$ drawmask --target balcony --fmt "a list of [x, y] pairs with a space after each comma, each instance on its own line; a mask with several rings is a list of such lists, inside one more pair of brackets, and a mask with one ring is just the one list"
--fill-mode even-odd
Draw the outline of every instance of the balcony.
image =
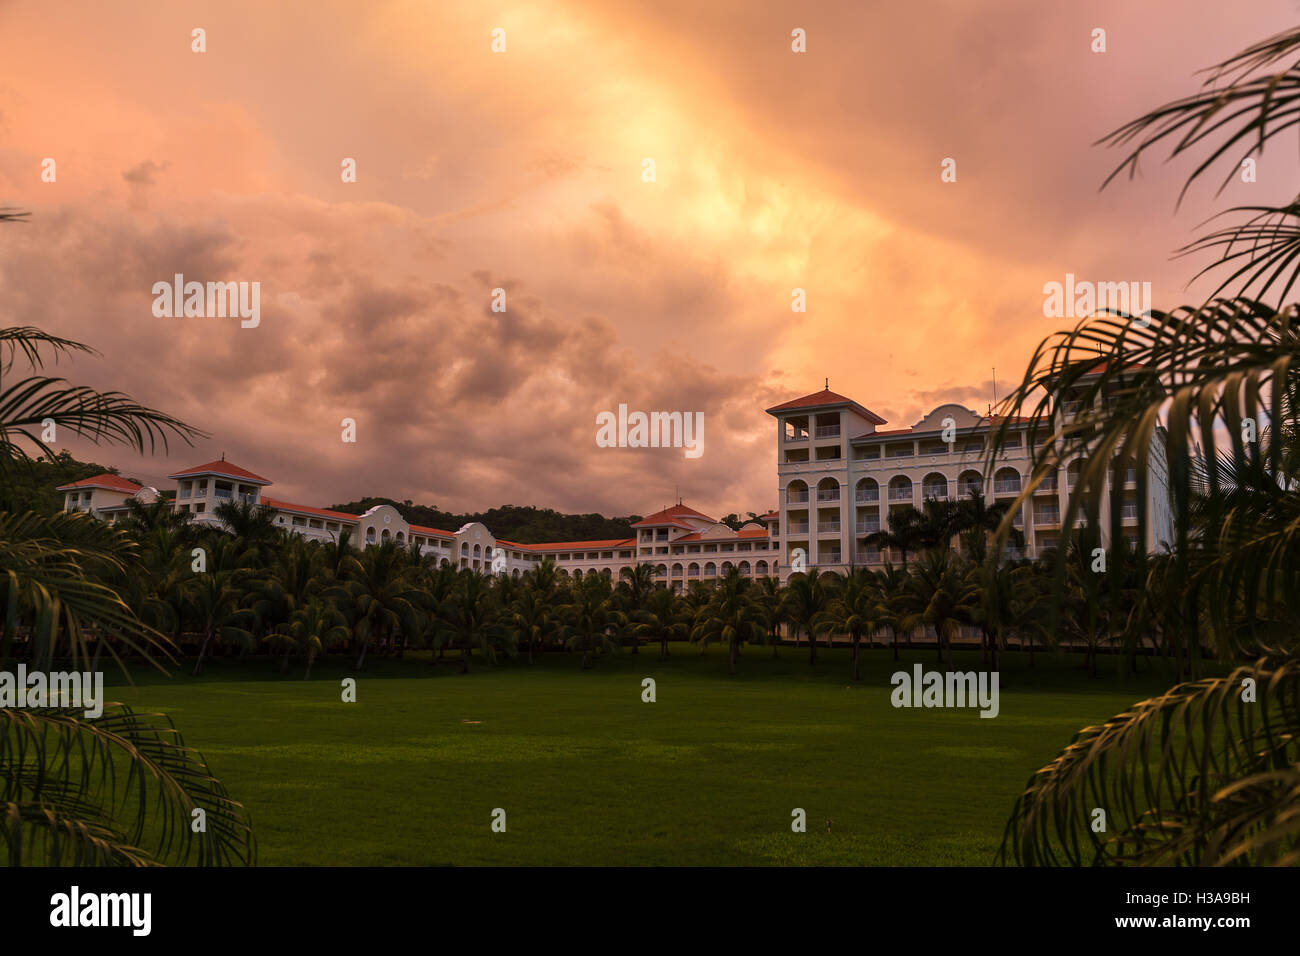
[[1061, 408], [1066, 415], [1071, 416], [1076, 415], [1080, 410], [1082, 406], [1082, 401], [1066, 401], [1061, 404]]
[[830, 521], [826, 522], [818, 522], [818, 534], [839, 534], [841, 531], [841, 524], [837, 521]]
[[809, 529], [809, 522], [804, 522], [800, 523], [791, 523], [786, 530], [789, 535], [803, 534], [807, 534]]
[[972, 494], [983, 494], [983, 488], [982, 483], [978, 482], [966, 481], [959, 486], [959, 493], [960, 497], [964, 498], [968, 497]]
[[1058, 493], [1058, 482], [1055, 476], [1043, 480], [1036, 489], [1036, 493], [1050, 493], [1054, 494]]
[[1138, 509], [1136, 503], [1124, 503], [1121, 508], [1121, 518], [1125, 520], [1136, 520], [1138, 516]]
[[836, 425], [816, 426], [814, 434], [817, 439], [838, 438], [841, 434], [841, 430], [840, 425]]
[[798, 442], [807, 441], [809, 437], [809, 433], [805, 430], [796, 430], [794, 431], [787, 431], [785, 438], [786, 442]]
[[879, 501], [879, 489], [865, 490], [860, 490], [856, 491], [855, 501], [861, 503], [874, 503]]
[[855, 563], [862, 564], [878, 564], [882, 562], [882, 552], [878, 549], [858, 549]]
[[791, 504], [806, 503], [809, 501], [809, 494], [807, 491], [799, 492], [788, 492], [787, 503]]
[[890, 488], [888, 497], [890, 501], [905, 501], [910, 502], [913, 498], [912, 489], [910, 488]]
[[1060, 513], [1059, 509], [1039, 509], [1034, 512], [1034, 525], [1059, 525], [1060, 521]]
[[1021, 484], [1019, 480], [1009, 480], [995, 481], [994, 486], [994, 491], [995, 495], [1011, 494], [1018, 494], [1021, 489]]
[[816, 500], [819, 502], [836, 502], [840, 501], [840, 493], [838, 489], [831, 491], [818, 490]]
[[880, 520], [872, 521], [859, 521], [856, 525], [856, 534], [867, 534], [878, 533], [881, 528]]
[[214, 497], [224, 500], [233, 500], [234, 494], [231, 490], [217, 489], [213, 492]]
[[946, 500], [948, 496], [947, 484], [943, 485], [937, 485], [923, 486], [922, 493], [924, 498], [931, 498], [937, 500]]

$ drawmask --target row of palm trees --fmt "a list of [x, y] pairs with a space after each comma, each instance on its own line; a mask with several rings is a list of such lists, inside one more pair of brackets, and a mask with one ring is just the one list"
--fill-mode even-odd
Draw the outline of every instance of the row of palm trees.
[[[626, 568], [617, 581], [600, 574], [573, 580], [548, 559], [518, 578], [459, 569], [393, 541], [358, 549], [347, 533], [328, 543], [308, 540], [276, 526], [271, 509], [247, 503], [226, 503], [216, 511], [220, 524], [197, 525], [162, 502], [130, 504], [125, 520], [101, 533], [117, 540], [117, 562], [106, 566], [101, 586], [116, 592], [143, 629], [168, 637], [175, 648], [193, 648], [196, 676], [213, 653], [274, 653], [285, 671], [296, 656], [307, 678], [323, 653], [349, 653], [360, 670], [368, 653], [400, 656], [413, 647], [457, 654], [461, 670], [468, 673], [475, 652], [487, 661], [563, 648], [581, 656], [584, 670], [604, 653], [656, 643], [665, 657], [672, 642], [725, 645], [732, 674], [745, 645], [807, 642], [810, 664], [816, 664], [819, 643], [850, 642], [854, 678], [860, 678], [860, 644], [880, 639], [898, 652], [899, 642], [932, 635], [940, 655], [951, 667], [952, 644], [963, 631], [978, 635], [986, 664], [996, 668], [1000, 654], [1010, 648], [1029, 651], [1063, 642], [1083, 645], [1095, 674], [1097, 652], [1108, 646], [1122, 648], [1130, 661], [1162, 633], [1158, 614], [1162, 563], [1152, 563], [1140, 589], [1138, 556], [1119, 552], [1102, 576], [1088, 567], [1094, 541], [1085, 530], [1068, 539], [1067, 586], [1062, 600], [1054, 593], [1054, 559], [1003, 561], [973, 543], [985, 539], [951, 523], [942, 536], [923, 537], [909, 565], [854, 569], [843, 575], [813, 569], [791, 575], [784, 586], [774, 578], [750, 578], [734, 568], [715, 583], [695, 582], [681, 593], [658, 584], [652, 563]], [[30, 642], [27, 656], [41, 662], [76, 651], [71, 633], [47, 643]], [[115, 649], [116, 629], [97, 627], [94, 655], [134, 650], [129, 643]], [[945, 513], [927, 501], [924, 518]], [[950, 547], [956, 537], [967, 547]]]

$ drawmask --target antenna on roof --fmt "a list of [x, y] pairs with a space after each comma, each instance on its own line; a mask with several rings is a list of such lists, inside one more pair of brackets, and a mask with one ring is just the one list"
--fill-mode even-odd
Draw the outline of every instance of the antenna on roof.
[[992, 370], [993, 375], [992, 384], [992, 392], [993, 404], [997, 404], [996, 393], [996, 367], [993, 367]]
[[825, 389], [829, 391], [829, 379], [827, 376], [825, 379]]
[[225, 455], [224, 451], [222, 451], [220, 460], [223, 462], [225, 461]]

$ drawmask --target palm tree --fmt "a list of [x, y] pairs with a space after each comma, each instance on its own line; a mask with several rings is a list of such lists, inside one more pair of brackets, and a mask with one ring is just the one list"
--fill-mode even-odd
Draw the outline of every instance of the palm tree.
[[[197, 750], [188, 746], [165, 715], [140, 713], [120, 704], [109, 704], [100, 717], [88, 718], [83, 711], [66, 708], [30, 709], [0, 708], [0, 847], [6, 864], [54, 866], [253, 865], [257, 847], [243, 806], [232, 799]], [[192, 813], [199, 808], [206, 812], [207, 826], [198, 833], [192, 828]]]
[[510, 625], [516, 637], [516, 642], [523, 642], [527, 646], [528, 662], [531, 666], [534, 662], [534, 648], [543, 643], [556, 626], [552, 616], [552, 604], [550, 598], [531, 582], [526, 582], [510, 608]]
[[313, 599], [294, 610], [288, 623], [272, 637], [287, 641], [290, 649], [296, 649], [305, 655], [306, 661], [304, 680], [308, 680], [316, 657], [334, 646], [347, 641], [351, 633], [344, 616], [328, 602], [320, 599]]
[[850, 572], [838, 585], [829, 609], [829, 618], [837, 632], [848, 633], [852, 640], [852, 659], [854, 680], [860, 680], [860, 642], [863, 635], [872, 633], [879, 624], [882, 606], [875, 576], [869, 569], [858, 568]]
[[[640, 562], [632, 567], [623, 569], [617, 590], [622, 611], [631, 620], [636, 621], [656, 587], [656, 565], [645, 562]], [[634, 628], [632, 632], [632, 654], [639, 654], [639, 639]]]
[[668, 644], [670, 640], [688, 638], [692, 629], [687, 620], [687, 610], [681, 598], [670, 588], [659, 588], [650, 595], [639, 619], [633, 626], [634, 633], [659, 642], [661, 647], [661, 660], [669, 655]]
[[747, 640], [761, 640], [765, 633], [765, 627], [761, 611], [748, 594], [752, 581], [733, 566], [719, 582], [708, 605], [692, 630], [691, 637], [705, 647], [710, 641], [717, 640], [727, 644], [729, 651], [729, 673], [734, 675], [740, 646]]
[[236, 545], [231, 541], [218, 539], [212, 542], [206, 571], [194, 575], [186, 588], [188, 613], [203, 638], [192, 675], [198, 676], [209, 650], [216, 644], [236, 643], [246, 648], [255, 644], [250, 628], [256, 621], [255, 611], [240, 606], [251, 569], [241, 563], [244, 559], [236, 553]]
[[353, 635], [360, 649], [355, 669], [361, 670], [369, 645], [377, 642], [382, 648], [400, 629], [409, 634], [420, 632], [417, 605], [420, 593], [411, 586], [411, 568], [401, 547], [390, 541], [360, 552], [345, 568], [346, 579], [341, 585], [331, 589], [328, 596], [344, 605], [345, 614], [349, 609]]
[[794, 573], [788, 578], [785, 599], [786, 612], [795, 632], [807, 634], [810, 642], [810, 664], [816, 664], [816, 634], [827, 632], [831, 624], [829, 611], [837, 576], [829, 573], [821, 573], [814, 567], [805, 572]]
[[[977, 563], [982, 563], [986, 557], [988, 538], [999, 530], [1004, 518], [1012, 510], [1009, 501], [1000, 501], [988, 506], [981, 490], [973, 488], [964, 499], [957, 503], [957, 514], [955, 518], [955, 525], [961, 535], [967, 557]], [[1007, 538], [1016, 548], [1024, 548], [1024, 533], [1013, 526], [1007, 530]]]
[[868, 534], [862, 538], [862, 543], [868, 547], [888, 550], [890, 554], [899, 553], [902, 565], [906, 570], [908, 555], [918, 550], [923, 532], [922, 528], [923, 514], [914, 507], [909, 505], [904, 507], [890, 510], [887, 516], [887, 528]]
[[767, 641], [773, 646], [773, 656], [776, 657], [781, 639], [781, 628], [790, 621], [784, 599], [784, 592], [777, 578], [773, 577], [759, 578], [755, 600], [759, 605], [767, 626]]
[[991, 670], [999, 670], [998, 653], [1003, 644], [1005, 631], [1015, 619], [1012, 600], [1015, 589], [1013, 578], [1014, 569], [1011, 565], [995, 561], [987, 557], [980, 563], [971, 565], [966, 581], [966, 591], [962, 603], [969, 608], [971, 618], [980, 628], [983, 638], [984, 659], [991, 662]]
[[617, 647], [614, 634], [626, 624], [626, 617], [614, 607], [613, 594], [609, 581], [603, 574], [593, 573], [586, 576], [574, 586], [570, 602], [560, 610], [566, 621], [563, 631], [570, 646], [583, 652], [583, 670], [590, 669], [590, 654], [599, 647]]
[[876, 589], [879, 605], [874, 614], [879, 626], [886, 628], [890, 633], [894, 660], [899, 661], [898, 639], [899, 633], [906, 629], [907, 573], [888, 562], [875, 573]]
[[489, 661], [495, 661], [498, 650], [514, 651], [510, 631], [503, 611], [498, 602], [489, 577], [471, 570], [462, 570], [458, 577], [457, 584], [440, 609], [446, 640], [461, 650], [461, 673], [469, 674], [471, 653], [476, 646]]
[[[1227, 273], [1206, 302], [1137, 316], [1119, 313], [1082, 321], [1042, 342], [1003, 409], [1032, 414], [1036, 474], [1077, 458], [1081, 467], [1063, 522], [1071, 528], [1079, 515], [1095, 524], [1117, 459], [1137, 473], [1137, 539], [1147, 541], [1149, 486], [1163, 454], [1174, 511], [1172, 553], [1148, 572], [1139, 553], [1136, 579], [1150, 585], [1158, 572], [1166, 606], [1142, 612], [1147, 622], [1161, 619], [1180, 682], [1185, 664], [1195, 674], [1207, 622], [1220, 649], [1257, 657], [1255, 664], [1223, 679], [1182, 683], [1161, 697], [1135, 705], [1103, 726], [1086, 728], [1052, 763], [1034, 775], [1009, 820], [1001, 859], [1020, 862], [1125, 863], [1300, 863], [1294, 820], [1300, 807], [1300, 710], [1296, 707], [1300, 620], [1300, 498], [1286, 436], [1300, 427], [1300, 306], [1285, 301], [1300, 279], [1300, 203], [1231, 209], [1243, 219], [1191, 243], [1183, 252], [1217, 252], [1219, 257], [1202, 271]], [[1102, 141], [1132, 148], [1106, 184], [1125, 168], [1135, 173], [1142, 154], [1168, 142], [1173, 157], [1208, 149], [1183, 189], [1217, 166], [1228, 179], [1271, 138], [1296, 127], [1295, 92], [1300, 86], [1300, 28], [1253, 45], [1211, 69], [1202, 90], [1127, 123]], [[1107, 837], [1093, 834], [1085, 821], [1098, 802], [1109, 809]], [[1066, 549], [1060, 551], [1052, 596], [1058, 602], [1066, 590]], [[1082, 403], [1068, 422], [1055, 413], [1062, 395]], [[1006, 419], [991, 443], [990, 455], [1004, 447], [1009, 429]], [[1259, 698], [1243, 702], [1242, 681], [1251, 679]], [[1251, 492], [1236, 496], [1243, 475]]]
[[939, 551], [926, 552], [913, 566], [907, 580], [908, 605], [911, 611], [909, 623], [929, 625], [935, 630], [940, 650], [948, 671], [952, 671], [951, 638], [963, 624], [973, 622], [973, 601], [964, 584], [962, 570], [953, 556]]

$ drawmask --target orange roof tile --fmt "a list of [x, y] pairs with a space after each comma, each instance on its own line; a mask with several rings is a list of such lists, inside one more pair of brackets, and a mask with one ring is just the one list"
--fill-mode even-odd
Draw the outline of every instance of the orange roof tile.
[[132, 494], [140, 490], [142, 486], [111, 473], [105, 473], [60, 486], [55, 490], [63, 491], [81, 488], [98, 488]]
[[690, 526], [672, 520], [678, 518], [692, 517], [702, 519], [713, 523], [714, 519], [682, 504], [678, 504], [650, 515], [632, 524], [632, 527], [641, 527], [677, 524], [690, 530]]
[[765, 411], [769, 414], [776, 414], [780, 412], [789, 411], [842, 406], [848, 406], [861, 415], [877, 424], [885, 424], [886, 420], [863, 406], [848, 398], [833, 392], [825, 388], [823, 391], [804, 396], [772, 407]]
[[286, 502], [281, 500], [263, 497], [260, 502], [274, 509], [297, 512], [314, 516], [322, 517], [354, 523], [358, 523], [358, 516], [356, 515]]
[[172, 479], [211, 474], [269, 486], [272, 482], [228, 461], [216, 460], [166, 476]]

